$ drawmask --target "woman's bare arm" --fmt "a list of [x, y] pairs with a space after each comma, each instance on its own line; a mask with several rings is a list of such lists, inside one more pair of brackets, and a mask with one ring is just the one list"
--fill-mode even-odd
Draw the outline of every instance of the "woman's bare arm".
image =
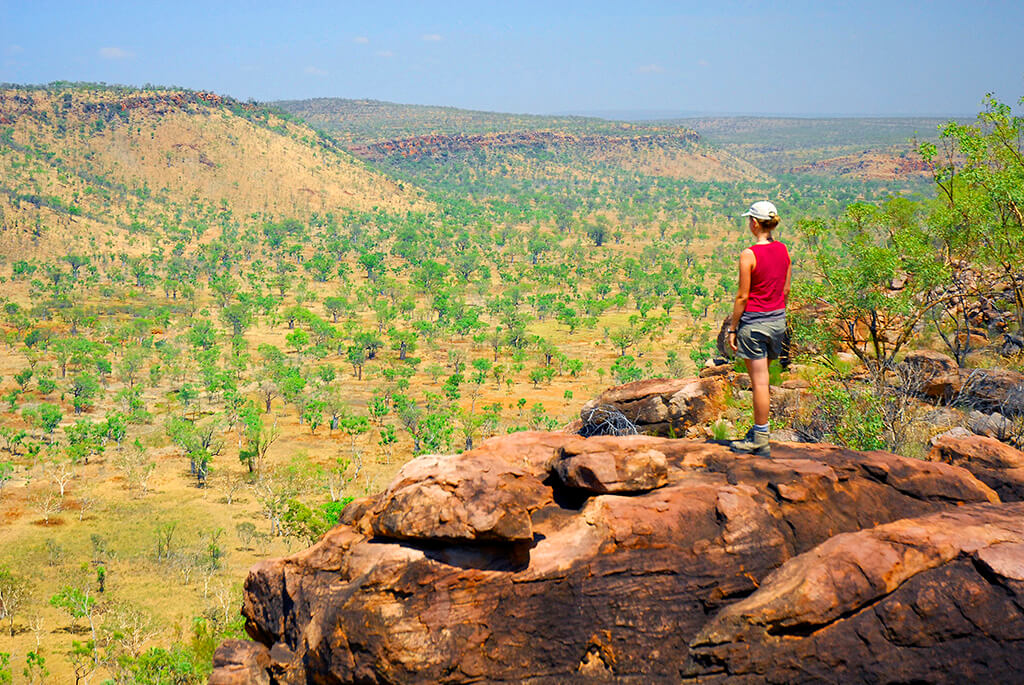
[[784, 301], [788, 302], [788, 296], [790, 291], [791, 285], [791, 275], [792, 267], [791, 263], [787, 268], [787, 272], [784, 286], [783, 291]]

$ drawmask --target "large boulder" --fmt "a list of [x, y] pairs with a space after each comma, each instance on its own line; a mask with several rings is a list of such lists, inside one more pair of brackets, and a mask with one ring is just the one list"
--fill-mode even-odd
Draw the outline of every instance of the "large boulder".
[[1002, 501], [1024, 501], [1024, 452], [992, 438], [979, 436], [964, 437], [951, 434], [936, 437], [927, 458], [965, 468], [998, 493]]
[[648, 379], [625, 384], [608, 389], [595, 399], [585, 404], [581, 411], [581, 418], [586, 425], [595, 409], [602, 407], [610, 407], [620, 412], [635, 425], [641, 433], [673, 437], [686, 435], [690, 430], [708, 423], [719, 416], [723, 408], [726, 389], [730, 382], [730, 374], [724, 373], [702, 378], [660, 379]]
[[1024, 336], [1018, 335], [1013, 335], [1009, 333], [1004, 333], [1002, 342], [999, 348], [999, 354], [1009, 357], [1024, 353]]
[[968, 425], [971, 431], [978, 435], [1000, 440], [1004, 440], [1010, 436], [1012, 429], [1012, 422], [1000, 413], [994, 412], [990, 415], [973, 409], [968, 416]]
[[929, 350], [918, 350], [908, 353], [901, 363], [901, 376], [910, 388], [934, 400], [948, 401], [954, 398], [986, 413], [998, 412], [1007, 417], [1024, 415], [1024, 374], [1004, 368], [984, 369], [969, 369], [959, 368], [955, 361], [947, 355]]
[[966, 399], [976, 408], [988, 413], [997, 412], [1007, 417], [1024, 416], [1024, 374], [1007, 369], [997, 368], [984, 370], [961, 371]]
[[668, 462], [665, 454], [651, 446], [650, 441], [640, 437], [609, 441], [607, 438], [582, 441], [562, 448], [562, 458], [557, 461], [555, 469], [560, 479], [566, 486], [596, 493], [627, 492], [637, 492], [651, 490], [664, 485], [668, 482]]
[[209, 680], [209, 685], [270, 685], [271, 679], [268, 670], [271, 664], [270, 652], [265, 645], [250, 641], [231, 639], [223, 642], [214, 652], [213, 661], [214, 671]]
[[551, 502], [551, 491], [526, 468], [511, 464], [500, 457], [479, 450], [456, 455], [429, 455], [416, 458], [402, 467], [395, 480], [380, 499], [372, 521], [375, 535], [393, 539], [527, 542], [533, 540], [532, 513]]
[[912, 389], [934, 399], [948, 400], [962, 388], [959, 366], [952, 358], [945, 354], [929, 350], [916, 350], [907, 354], [901, 364], [903, 369], [901, 375], [906, 378]]
[[683, 682], [790, 683], [813, 682], [964, 683], [968, 682], [1019, 683], [1024, 662], [1024, 503], [1005, 505], [972, 505], [837, 536], [793, 559], [765, 578], [755, 593], [719, 612], [693, 640]]
[[[772, 457], [739, 456], [716, 444], [643, 436], [582, 438], [561, 433], [520, 443], [535, 453], [530, 463], [544, 462], [546, 449], [558, 447], [549, 475], [532, 474], [518, 464], [507, 436], [457, 458], [425, 460], [402, 471], [384, 495], [366, 500], [314, 546], [290, 557], [265, 561], [253, 568], [246, 582], [243, 608], [248, 634], [269, 649], [268, 677], [275, 683], [589, 682], [603, 677], [628, 682], [675, 681], [689, 653], [689, 644], [718, 611], [755, 592], [774, 569], [834, 536], [970, 503], [999, 501], [994, 492], [962, 468], [879, 453], [863, 453], [822, 445], [775, 444]], [[497, 508], [515, 512], [514, 534], [505, 534]], [[399, 508], [399, 493], [417, 493], [417, 489], [449, 493], [438, 498], [409, 494]], [[416, 525], [383, 526], [384, 513]], [[524, 540], [527, 515], [532, 539]]]
[[484, 441], [472, 452], [485, 454], [490, 457], [502, 459], [511, 466], [518, 466], [541, 480], [547, 477], [558, 458], [564, 446], [584, 442], [583, 438], [577, 435], [560, 432], [534, 431], [525, 431], [490, 438]]

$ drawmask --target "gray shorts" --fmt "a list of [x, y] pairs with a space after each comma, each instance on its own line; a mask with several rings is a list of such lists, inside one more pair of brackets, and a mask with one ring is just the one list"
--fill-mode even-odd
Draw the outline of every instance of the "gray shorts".
[[737, 356], [744, 359], [777, 359], [782, 356], [786, 337], [787, 323], [785, 317], [780, 317], [769, 320], [741, 323], [737, 333]]

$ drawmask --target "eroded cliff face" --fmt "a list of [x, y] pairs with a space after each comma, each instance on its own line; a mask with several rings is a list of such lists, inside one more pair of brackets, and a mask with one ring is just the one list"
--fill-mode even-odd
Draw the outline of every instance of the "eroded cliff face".
[[682, 129], [676, 132], [625, 136], [591, 135], [566, 133], [557, 131], [502, 132], [464, 135], [458, 134], [431, 134], [353, 146], [349, 148], [352, 153], [360, 157], [376, 161], [391, 156], [443, 158], [453, 154], [490, 149], [544, 149], [574, 147], [596, 151], [616, 151], [632, 152], [652, 148], [685, 149], [691, 147], [698, 142], [699, 136], [693, 131]]
[[[246, 583], [243, 611], [253, 642], [226, 642], [218, 651], [212, 683], [567, 682], [607, 678], [622, 682], [677, 682], [681, 679], [784, 682], [839, 677], [907, 681], [917, 664], [934, 680], [952, 681], [989, 674], [998, 681], [1012, 667], [1023, 668], [1024, 504], [1000, 504], [996, 493], [961, 467], [879, 453], [860, 453], [824, 445], [775, 444], [770, 458], [742, 456], [714, 443], [643, 436], [585, 438], [566, 433], [523, 433], [495, 438], [462, 455], [419, 457], [406, 464], [386, 492], [349, 505], [341, 523], [309, 550], [254, 566]], [[924, 667], [931, 653], [941, 667]], [[972, 615], [972, 597], [983, 604]]]

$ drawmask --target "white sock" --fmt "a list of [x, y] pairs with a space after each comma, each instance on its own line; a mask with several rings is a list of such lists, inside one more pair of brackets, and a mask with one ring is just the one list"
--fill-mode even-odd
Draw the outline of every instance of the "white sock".
[[769, 432], [769, 428], [770, 424], [766, 423], [764, 424], [753, 424], [753, 430], [761, 432]]

